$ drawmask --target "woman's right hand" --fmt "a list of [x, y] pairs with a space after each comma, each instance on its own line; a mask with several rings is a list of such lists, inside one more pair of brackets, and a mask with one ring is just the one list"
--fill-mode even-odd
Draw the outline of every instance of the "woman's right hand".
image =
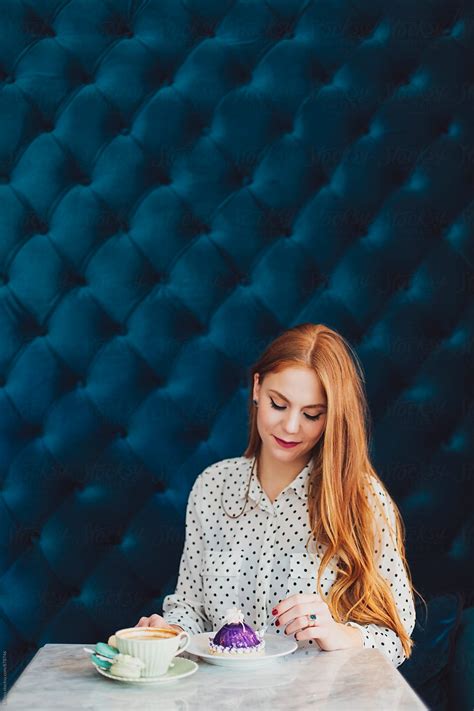
[[183, 630], [179, 625], [174, 625], [170, 624], [161, 616], [155, 613], [148, 617], [141, 617], [139, 621], [134, 627], [158, 627], [167, 629], [168, 628], [176, 630]]

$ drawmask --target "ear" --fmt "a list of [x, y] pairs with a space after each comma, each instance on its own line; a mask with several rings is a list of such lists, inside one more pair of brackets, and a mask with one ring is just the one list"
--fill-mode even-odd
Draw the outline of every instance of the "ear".
[[252, 397], [258, 401], [259, 397], [260, 390], [259, 375], [257, 372], [256, 374], [254, 374], [253, 395]]

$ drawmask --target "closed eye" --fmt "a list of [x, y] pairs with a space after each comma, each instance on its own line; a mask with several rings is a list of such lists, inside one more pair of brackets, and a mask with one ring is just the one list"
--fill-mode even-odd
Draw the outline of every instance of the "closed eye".
[[[320, 418], [324, 413], [320, 413], [319, 415], [313, 416], [307, 414], [307, 413], [303, 413], [308, 420], [315, 421], [319, 420]], [[271, 397], [270, 396], [271, 406], [271, 407], [278, 410], [282, 410], [286, 409], [286, 406], [280, 406], [275, 403]]]

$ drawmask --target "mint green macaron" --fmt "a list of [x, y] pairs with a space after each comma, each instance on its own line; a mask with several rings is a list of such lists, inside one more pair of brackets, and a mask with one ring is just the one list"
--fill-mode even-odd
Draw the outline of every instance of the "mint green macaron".
[[112, 662], [97, 656], [96, 654], [92, 654], [91, 653], [90, 658], [93, 664], [94, 664], [98, 667], [107, 671], [111, 668], [112, 664]]
[[113, 659], [119, 652], [118, 648], [112, 646], [106, 643], [102, 642], [98, 642], [95, 646], [95, 652], [109, 659]]

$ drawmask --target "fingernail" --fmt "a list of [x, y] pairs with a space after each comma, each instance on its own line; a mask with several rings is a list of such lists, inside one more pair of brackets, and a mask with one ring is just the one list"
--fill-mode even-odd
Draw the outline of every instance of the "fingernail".
[[277, 615], [277, 611], [278, 612], [276, 608], [275, 607], [272, 611], [272, 615]]
[[275, 623], [276, 626], [279, 626], [280, 624], [279, 620], [276, 620]]

